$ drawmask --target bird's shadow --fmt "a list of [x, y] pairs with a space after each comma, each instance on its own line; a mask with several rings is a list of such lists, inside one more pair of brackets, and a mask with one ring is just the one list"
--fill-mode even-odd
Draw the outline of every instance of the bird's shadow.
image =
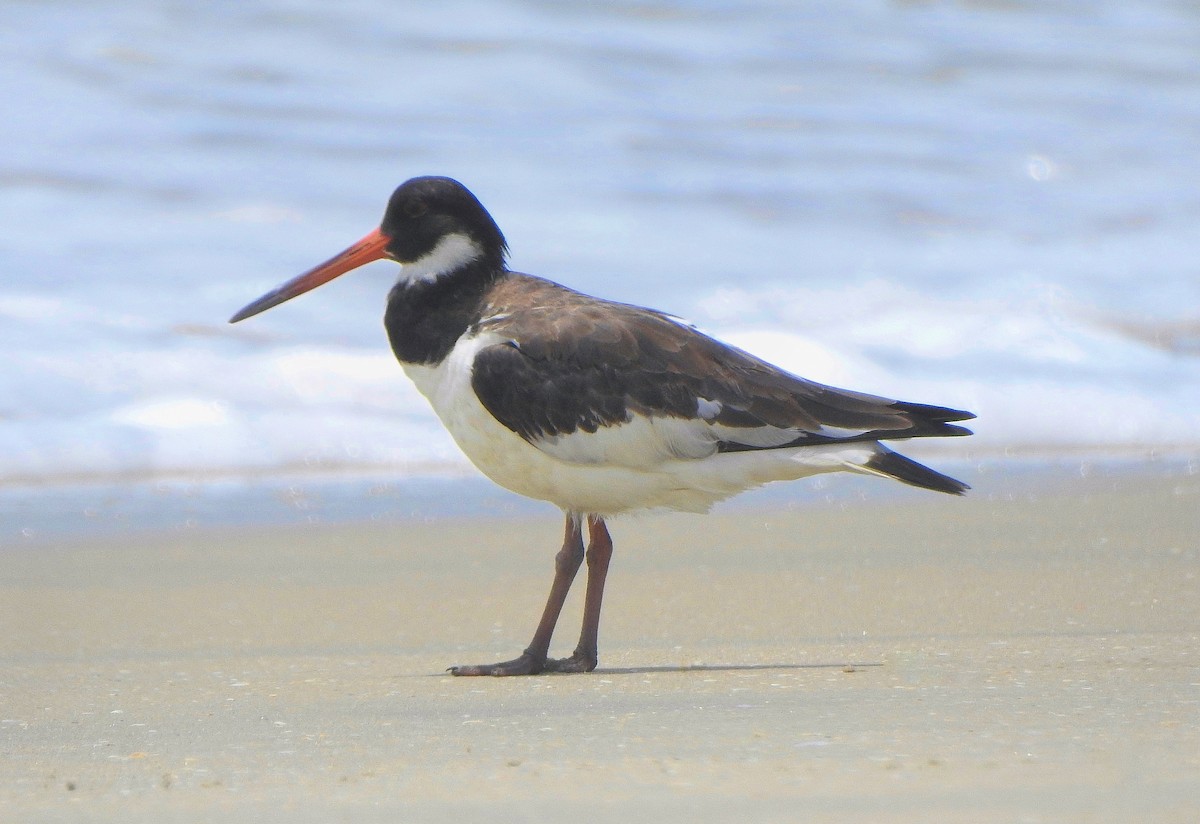
[[[748, 664], [700, 664], [672, 666], [668, 665], [656, 665], [636, 667], [599, 667], [590, 674], [599, 676], [612, 675], [637, 675], [671, 673], [742, 672], [742, 671], [839, 669], [848, 673], [867, 668], [877, 668], [885, 665], [881, 662], [839, 662], [837, 663], [770, 663]], [[563, 673], [546, 672], [533, 677], [554, 677], [571, 674]], [[427, 676], [438, 677], [449, 675], [449, 671], [435, 673], [428, 673]]]
[[840, 662], [838, 663], [771, 663], [749, 664], [702, 664], [671, 666], [667, 665], [659, 665], [636, 667], [605, 667], [594, 670], [595, 675], [629, 675], [665, 673], [712, 672], [729, 672], [771, 670], [839, 669], [849, 672], [864, 668], [883, 667], [883, 662]]

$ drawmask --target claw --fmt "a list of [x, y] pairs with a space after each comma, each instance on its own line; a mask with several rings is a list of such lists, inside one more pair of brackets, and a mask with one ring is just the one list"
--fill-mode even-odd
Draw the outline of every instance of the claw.
[[548, 662], [544, 658], [540, 659], [528, 653], [524, 653], [517, 658], [508, 661], [491, 664], [467, 665], [450, 667], [448, 671], [454, 676], [493, 676], [536, 675], [544, 671]]
[[545, 663], [544, 671], [556, 673], [580, 673], [593, 671], [596, 667], [598, 662], [596, 656], [583, 653], [576, 651], [571, 657], [562, 659], [548, 659]]

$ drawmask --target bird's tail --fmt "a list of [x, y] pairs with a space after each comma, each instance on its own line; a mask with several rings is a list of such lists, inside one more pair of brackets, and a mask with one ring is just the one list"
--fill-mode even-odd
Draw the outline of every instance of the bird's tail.
[[962, 495], [971, 487], [961, 481], [935, 471], [879, 444], [879, 448], [865, 463], [855, 466], [862, 471], [895, 479], [913, 486], [949, 494]]

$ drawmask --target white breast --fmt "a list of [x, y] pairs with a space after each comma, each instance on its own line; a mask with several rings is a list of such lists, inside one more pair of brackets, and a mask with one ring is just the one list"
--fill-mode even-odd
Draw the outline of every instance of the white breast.
[[477, 335], [464, 334], [446, 358], [434, 366], [403, 364], [405, 372], [431, 404], [435, 412], [463, 452], [481, 471], [498, 484], [525, 496], [551, 501], [565, 506], [548, 486], [546, 462], [553, 460], [495, 419], [481, 404], [471, 385], [472, 367], [476, 354], [483, 348], [504, 342], [506, 338], [485, 332]]

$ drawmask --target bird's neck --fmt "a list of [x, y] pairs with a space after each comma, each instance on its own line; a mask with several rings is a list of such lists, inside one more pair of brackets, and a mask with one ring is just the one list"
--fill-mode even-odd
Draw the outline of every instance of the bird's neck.
[[487, 291], [495, 281], [507, 274], [503, 268], [479, 259], [430, 280], [412, 280], [402, 277], [390, 292], [384, 323], [392, 349], [399, 361], [405, 364], [436, 364], [447, 356], [459, 338], [482, 316]]

